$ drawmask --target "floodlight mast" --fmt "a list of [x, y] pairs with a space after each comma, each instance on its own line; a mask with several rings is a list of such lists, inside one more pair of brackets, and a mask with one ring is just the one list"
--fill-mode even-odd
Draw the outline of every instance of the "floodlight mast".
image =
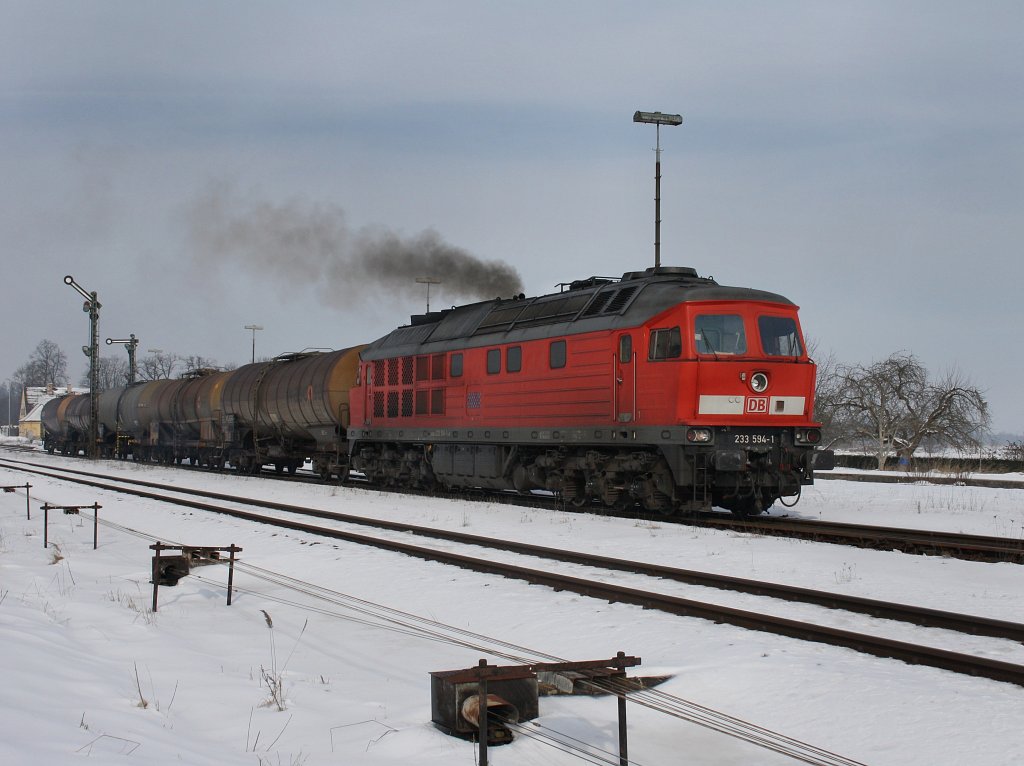
[[250, 325], [245, 325], [243, 329], [250, 330], [252, 331], [252, 363], [255, 363], [255, 335], [256, 331], [261, 331], [265, 328], [259, 325], [253, 324], [248, 324]]
[[106, 338], [106, 344], [111, 345], [115, 343], [123, 343], [129, 355], [129, 375], [128, 384], [131, 385], [135, 383], [137, 377], [136, 356], [136, 350], [139, 344], [138, 338], [132, 333], [128, 339], [118, 339]]
[[682, 124], [683, 119], [681, 115], [675, 114], [665, 114], [661, 112], [649, 112], [635, 111], [633, 118], [634, 123], [656, 124], [656, 146], [655, 207], [655, 268], [660, 267], [660, 230], [661, 222], [660, 207], [661, 157], [660, 140], [660, 129], [661, 125], [677, 126]]
[[81, 348], [90, 361], [90, 404], [89, 443], [87, 447], [87, 456], [96, 459], [99, 455], [99, 427], [98, 404], [99, 371], [98, 364], [98, 328], [99, 312], [101, 305], [98, 300], [96, 292], [88, 292], [74, 280], [73, 276], [68, 275], [64, 277], [64, 283], [70, 286], [86, 299], [82, 310], [90, 315], [90, 344]]
[[414, 282], [426, 285], [426, 311], [428, 315], [430, 312], [430, 289], [431, 285], [441, 284], [442, 280], [428, 276], [414, 278]]

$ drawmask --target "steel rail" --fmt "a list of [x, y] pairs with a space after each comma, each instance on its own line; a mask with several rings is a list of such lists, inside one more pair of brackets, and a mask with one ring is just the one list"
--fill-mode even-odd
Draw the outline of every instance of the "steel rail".
[[693, 521], [693, 525], [729, 529], [759, 534], [776, 535], [886, 549], [896, 549], [903, 552], [942, 555], [973, 560], [1000, 561], [1024, 563], [1024, 539], [998, 537], [938, 531], [851, 524], [847, 523], [783, 518], [741, 519], [705, 514]]

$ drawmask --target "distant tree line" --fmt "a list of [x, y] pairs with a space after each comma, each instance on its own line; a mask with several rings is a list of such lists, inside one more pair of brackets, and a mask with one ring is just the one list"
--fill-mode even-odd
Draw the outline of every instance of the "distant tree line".
[[[64, 351], [53, 341], [45, 339], [38, 343], [28, 360], [9, 377], [0, 392], [0, 422], [6, 423], [17, 422], [22, 392], [26, 387], [50, 387], [57, 388], [69, 386], [71, 382], [68, 372], [68, 358]], [[197, 355], [185, 356], [173, 353], [154, 352], [137, 360], [136, 379], [140, 381], [149, 380], [168, 379], [202, 369], [223, 369], [215, 360]], [[103, 390], [125, 385], [130, 377], [129, 362], [125, 355], [98, 357], [99, 389]], [[83, 387], [89, 387], [89, 373], [87, 365], [77, 384]]]

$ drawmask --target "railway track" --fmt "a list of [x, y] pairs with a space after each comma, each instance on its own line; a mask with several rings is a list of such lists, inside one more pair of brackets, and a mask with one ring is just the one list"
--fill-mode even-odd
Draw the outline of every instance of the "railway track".
[[[596, 508], [567, 505], [558, 498], [544, 495], [525, 495], [486, 491], [459, 491], [449, 496], [506, 503], [518, 506], [570, 512], [589, 512], [618, 517], [730, 530], [744, 533], [784, 537], [881, 550], [895, 550], [910, 554], [939, 556], [980, 561], [1024, 563], [1024, 539], [996, 537], [800, 519], [784, 516], [772, 517], [740, 518], [720, 513], [709, 513], [693, 516], [671, 517], [634, 512], [612, 512], [603, 506]], [[435, 497], [438, 493], [376, 486], [356, 480], [351, 485], [379, 491]], [[268, 471], [266, 475], [288, 481], [323, 483], [314, 475], [289, 475]], [[88, 472], [52, 466], [51, 470], [87, 476]], [[41, 464], [9, 459], [13, 463], [31, 466]], [[206, 469], [189, 469], [207, 473]]]
[[896, 550], [906, 553], [944, 556], [971, 560], [1024, 563], [1024, 539], [995, 537], [936, 531], [849, 524], [845, 523], [772, 517], [752, 519], [740, 519], [713, 514], [706, 514], [689, 521], [694, 525], [759, 534], [782, 536], [885, 550]]
[[961, 486], [1008, 489], [1024, 489], [1024, 481], [990, 478], [968, 477], [955, 477], [933, 476], [925, 474], [902, 473], [868, 474], [845, 473], [840, 470], [815, 473], [815, 480], [842, 480], [875, 483], [917, 484], [922, 483], [953, 486]]
[[[198, 491], [141, 480], [89, 474], [83, 471], [50, 467], [25, 467], [21, 461], [0, 460], [0, 464], [18, 470], [226, 515], [303, 532], [399, 552], [411, 556], [547, 586], [613, 602], [634, 604], [678, 615], [691, 616], [795, 638], [851, 648], [863, 653], [1024, 685], [1024, 666], [725, 606], [498, 561], [493, 558], [413, 544], [404, 540], [375, 537], [340, 528], [316, 525], [302, 519], [310, 517], [493, 550], [501, 550], [549, 561], [567, 562], [605, 570], [626, 571], [655, 578], [741, 592], [838, 609], [954, 631], [1024, 642], [1024, 625], [777, 584], [618, 559], [381, 520], [206, 491]], [[270, 516], [218, 503], [229, 503], [287, 513], [290, 517]]]

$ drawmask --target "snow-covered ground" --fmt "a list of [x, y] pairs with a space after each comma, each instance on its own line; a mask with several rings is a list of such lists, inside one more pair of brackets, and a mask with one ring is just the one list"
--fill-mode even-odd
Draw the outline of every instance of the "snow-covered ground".
[[[1024, 764], [1024, 688], [863, 655], [856, 652], [605, 602], [410, 558], [0, 469], [0, 485], [32, 483], [32, 521], [26, 520], [24, 492], [0, 494], [0, 756], [4, 764], [124, 763], [169, 764], [474, 764], [475, 746], [442, 734], [430, 724], [430, 672], [505, 661], [476, 648], [422, 638], [351, 611], [342, 603], [345, 594], [574, 661], [610, 657], [620, 650], [644, 658], [638, 675], [672, 674], [662, 690], [868, 764]], [[564, 514], [473, 502], [401, 498], [355, 489], [102, 463], [103, 470], [356, 514], [534, 541], [539, 543], [1024, 622], [1021, 565], [974, 563], [579, 514]], [[1019, 490], [823, 481], [808, 490], [793, 515], [1018, 537], [1024, 536], [1024, 494]], [[792, 759], [632, 704], [629, 708], [630, 757], [636, 764], [786, 764]], [[302, 581], [298, 590], [258, 579], [251, 570], [239, 570], [233, 606], [225, 606], [225, 570], [206, 566], [160, 594], [159, 612], [150, 612], [151, 539], [199, 545], [243, 547], [242, 562]], [[616, 704], [609, 698], [542, 698], [540, 723], [615, 753], [617, 745]], [[1024, 647], [892, 624], [886, 631], [905, 640], [936, 640], [948, 648], [1024, 664]], [[490, 750], [493, 764], [571, 764], [579, 760], [521, 737], [511, 745]], [[101, 503], [100, 519], [142, 534], [101, 526], [98, 550], [92, 550], [92, 524], [82, 517], [51, 514], [49, 550], [42, 546], [42, 502], [58, 505]], [[666, 591], [757, 610], [765, 605], [755, 598], [666, 583]], [[868, 618], [831, 612], [830, 624], [864, 632], [875, 629]], [[268, 672], [283, 680], [284, 710], [269, 702]], [[772, 608], [797, 617], [821, 614], [822, 610], [800, 606]], [[335, 592], [329, 601], [311, 597], [308, 583]], [[84, 466], [83, 462], [50, 457], [54, 465]], [[629, 583], [636, 576], [619, 573], [604, 576]]]

